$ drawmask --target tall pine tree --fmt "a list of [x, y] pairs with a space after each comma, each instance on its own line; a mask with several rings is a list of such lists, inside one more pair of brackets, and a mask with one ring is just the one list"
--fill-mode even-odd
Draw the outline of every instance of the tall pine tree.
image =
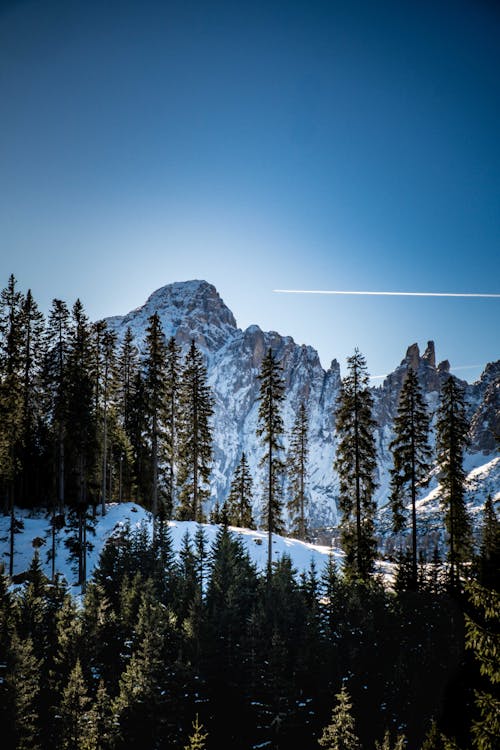
[[146, 356], [143, 364], [144, 370], [144, 388], [146, 405], [147, 425], [151, 448], [152, 479], [151, 484], [151, 509], [155, 520], [159, 510], [159, 472], [160, 456], [163, 446], [164, 429], [166, 406], [166, 391], [165, 387], [166, 371], [166, 348], [165, 339], [159, 315], [155, 312], [149, 319], [146, 334]]
[[417, 523], [416, 504], [418, 488], [426, 485], [430, 468], [430, 456], [431, 452], [428, 440], [429, 428], [429, 419], [416, 373], [410, 367], [400, 392], [397, 415], [394, 421], [394, 430], [395, 436], [390, 446], [393, 458], [393, 467], [391, 471], [390, 499], [393, 515], [394, 531], [401, 531], [405, 524], [405, 500], [409, 499], [411, 504], [412, 562], [412, 575], [411, 588], [415, 590], [417, 586], [417, 568], [418, 564], [417, 541]]
[[294, 535], [303, 540], [306, 538], [306, 508], [307, 498], [306, 494], [308, 451], [308, 432], [309, 426], [307, 409], [305, 404], [302, 400], [298, 410], [291, 433], [289, 449], [287, 459], [287, 465], [289, 484], [290, 498], [287, 505], [292, 518], [292, 526]]
[[337, 703], [333, 710], [330, 724], [324, 728], [323, 733], [318, 742], [320, 746], [326, 750], [361, 750], [361, 743], [356, 733], [354, 719], [352, 715], [352, 704], [348, 691], [344, 685], [340, 692], [336, 695]]
[[176, 472], [178, 441], [178, 431], [180, 376], [180, 348], [173, 336], [169, 340], [167, 346], [166, 379], [166, 440], [167, 478], [167, 489], [166, 512], [168, 518], [172, 517], [175, 504]]
[[374, 536], [374, 523], [375, 503], [373, 497], [376, 486], [375, 476], [376, 466], [376, 447], [374, 435], [375, 422], [372, 417], [373, 400], [368, 387], [369, 378], [365, 358], [356, 348], [354, 355], [348, 358], [348, 375], [343, 379], [336, 418], [336, 429], [338, 440], [335, 468], [338, 473], [340, 486], [339, 504], [342, 515], [341, 541], [346, 555], [346, 568], [348, 572], [365, 579], [372, 570], [376, 552], [376, 546]]
[[438, 478], [442, 489], [442, 502], [446, 513], [445, 520], [449, 543], [450, 581], [453, 587], [459, 578], [460, 566], [470, 555], [470, 523], [465, 505], [464, 489], [465, 473], [463, 466], [464, 451], [468, 443], [468, 426], [463, 388], [453, 376], [449, 376], [442, 388], [441, 399], [437, 416], [437, 436], [436, 443], [439, 472]]
[[195, 520], [199, 522], [203, 521], [203, 501], [208, 497], [209, 491], [208, 486], [212, 455], [212, 438], [210, 420], [213, 413], [213, 401], [207, 381], [207, 370], [201, 353], [193, 340], [185, 358], [180, 387], [179, 463], [178, 480], [180, 486], [178, 516], [182, 520]]
[[266, 481], [264, 505], [262, 516], [264, 526], [268, 532], [268, 549], [267, 574], [269, 579], [272, 571], [272, 534], [283, 532], [282, 505], [282, 488], [281, 484], [284, 470], [282, 437], [284, 430], [281, 408], [285, 397], [285, 387], [281, 368], [270, 347], [262, 362], [261, 371], [258, 377], [260, 381], [259, 405], [257, 437], [260, 437], [265, 451], [260, 463], [266, 470], [267, 477]]
[[227, 516], [227, 521], [230, 525], [247, 528], [255, 528], [254, 521], [252, 515], [252, 489], [253, 483], [245, 453], [243, 452], [239, 463], [235, 470], [231, 484], [230, 491], [225, 506], [225, 512]]

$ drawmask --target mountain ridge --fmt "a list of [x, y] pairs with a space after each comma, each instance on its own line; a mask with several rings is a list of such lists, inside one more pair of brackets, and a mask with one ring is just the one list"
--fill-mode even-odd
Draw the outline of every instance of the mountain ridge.
[[[121, 336], [130, 325], [138, 349], [142, 348], [148, 319], [155, 311], [159, 315], [166, 337], [174, 336], [183, 349], [194, 339], [206, 358], [209, 382], [215, 399], [213, 426], [214, 452], [212, 479], [212, 502], [222, 502], [227, 495], [232, 473], [244, 449], [255, 481], [254, 512], [259, 519], [261, 474], [259, 466], [260, 448], [255, 438], [258, 419], [258, 374], [265, 353], [270, 347], [282, 364], [287, 393], [283, 411], [285, 426], [288, 433], [301, 400], [307, 400], [310, 415], [309, 519], [311, 526], [329, 526], [338, 524], [337, 502], [338, 481], [333, 470], [336, 443], [335, 434], [335, 410], [341, 381], [340, 364], [335, 358], [328, 369], [323, 368], [317, 351], [311, 346], [297, 344], [291, 336], [284, 336], [275, 331], [263, 331], [256, 323], [243, 330], [238, 327], [234, 316], [212, 284], [201, 279], [164, 285], [153, 292], [143, 305], [122, 316], [107, 318], [105, 322]], [[399, 365], [386, 377], [381, 385], [372, 387], [379, 458], [377, 503], [382, 507], [386, 502], [390, 462], [389, 447], [399, 391], [409, 366], [417, 371], [431, 413], [435, 412], [438, 402], [440, 384], [449, 376], [450, 366], [446, 359], [436, 364], [435, 342], [429, 340], [422, 355], [416, 342], [410, 345]], [[490, 458], [494, 447], [494, 432], [500, 421], [500, 360], [487, 364], [479, 379], [472, 384], [463, 381], [474, 438], [471, 453], [481, 453]]]

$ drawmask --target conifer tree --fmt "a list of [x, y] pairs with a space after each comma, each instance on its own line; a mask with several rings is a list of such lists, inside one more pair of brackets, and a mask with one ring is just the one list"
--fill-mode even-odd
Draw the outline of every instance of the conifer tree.
[[375, 505], [373, 497], [376, 486], [375, 476], [376, 466], [376, 448], [374, 434], [375, 423], [372, 417], [373, 400], [368, 387], [369, 378], [365, 358], [356, 348], [354, 355], [348, 358], [348, 375], [343, 379], [336, 418], [336, 429], [338, 440], [335, 468], [339, 476], [339, 504], [342, 515], [341, 541], [346, 555], [346, 569], [350, 573], [365, 579], [372, 570], [376, 551], [374, 536], [374, 521]]
[[137, 434], [134, 416], [138, 418], [143, 412], [139, 403], [140, 399], [136, 396], [135, 391], [139, 366], [137, 349], [135, 345], [131, 328], [127, 326], [117, 357], [117, 392], [116, 396], [118, 420], [123, 436], [123, 445], [119, 455], [120, 487], [120, 502], [123, 494], [126, 498], [131, 498], [134, 479], [133, 464], [133, 457], [139, 455], [141, 450], [137, 444]]
[[94, 474], [94, 469], [97, 452], [96, 431], [96, 418], [93, 395], [93, 386], [91, 370], [92, 364], [92, 348], [91, 329], [81, 301], [77, 299], [72, 310], [72, 319], [73, 323], [70, 333], [68, 357], [67, 401], [68, 405], [68, 419], [71, 429], [68, 438], [74, 479], [73, 490], [78, 523], [78, 538], [75, 546], [78, 562], [78, 581], [84, 587], [86, 580], [87, 536], [87, 511], [90, 499], [89, 494], [89, 482]]
[[265, 451], [260, 463], [266, 470], [267, 474], [264, 507], [262, 516], [264, 526], [268, 532], [268, 550], [267, 571], [268, 579], [271, 575], [272, 555], [272, 533], [282, 533], [283, 529], [281, 494], [281, 481], [284, 469], [284, 463], [281, 457], [283, 449], [281, 440], [284, 430], [281, 407], [285, 397], [285, 389], [281, 367], [270, 347], [262, 362], [261, 370], [258, 377], [260, 381], [259, 405], [257, 437], [260, 437]]
[[409, 499], [411, 504], [411, 536], [412, 540], [411, 551], [412, 578], [410, 587], [415, 590], [417, 586], [417, 565], [418, 561], [417, 540], [417, 523], [416, 504], [418, 488], [427, 485], [430, 466], [430, 446], [428, 441], [429, 427], [429, 419], [417, 376], [413, 369], [409, 368], [399, 396], [398, 411], [394, 423], [395, 436], [390, 446], [393, 458], [393, 467], [391, 471], [390, 500], [393, 516], [393, 529], [400, 532], [405, 526], [405, 500]]
[[352, 706], [349, 694], [345, 686], [343, 686], [340, 692], [336, 695], [337, 703], [333, 710], [330, 724], [324, 728], [323, 733], [319, 741], [320, 746], [326, 750], [361, 750], [361, 744], [355, 731], [355, 723], [352, 714]]
[[41, 368], [43, 357], [44, 318], [37, 305], [29, 289], [21, 308], [22, 345], [22, 453], [21, 457], [22, 479], [21, 499], [25, 502], [27, 493], [31, 490], [38, 494], [40, 488], [34, 480], [39, 478], [32, 476], [34, 469], [38, 467], [40, 436], [40, 430], [42, 415]]
[[500, 654], [499, 643], [500, 621], [500, 594], [483, 586], [476, 582], [467, 583], [467, 592], [474, 611], [474, 616], [465, 615], [466, 637], [466, 648], [472, 650], [479, 664], [481, 674], [485, 680], [485, 688], [475, 691], [475, 702], [479, 717], [472, 723], [473, 750], [495, 750], [498, 746], [498, 739], [500, 735], [500, 700], [498, 696], [498, 687], [500, 683]]
[[41, 749], [40, 734], [39, 698], [40, 694], [40, 675], [41, 661], [35, 657], [32, 638], [20, 639], [14, 632], [9, 648], [6, 682], [7, 688], [7, 698], [10, 710], [11, 731], [14, 741], [12, 746], [19, 750], [37, 750]]
[[309, 424], [308, 415], [305, 403], [302, 401], [296, 416], [291, 434], [287, 462], [290, 496], [288, 507], [292, 517], [293, 533], [300, 539], [304, 540], [306, 536], [306, 496], [307, 466], [309, 449], [308, 444], [308, 434]]
[[495, 510], [491, 494], [486, 499], [483, 511], [483, 515], [478, 562], [478, 574], [479, 582], [487, 588], [500, 592], [500, 521]]
[[180, 488], [178, 518], [182, 520], [195, 520], [201, 522], [203, 518], [203, 501], [208, 497], [209, 491], [208, 486], [212, 453], [212, 438], [210, 420], [213, 413], [213, 401], [207, 381], [207, 370], [201, 353], [193, 340], [185, 359], [180, 388], [179, 460], [178, 479]]
[[159, 315], [155, 312], [149, 319], [146, 334], [146, 356], [143, 363], [144, 373], [144, 386], [147, 420], [147, 428], [150, 440], [152, 468], [151, 489], [151, 508], [154, 520], [158, 517], [159, 505], [159, 470], [160, 456], [163, 446], [166, 405], [166, 391], [165, 387], [166, 371], [166, 348], [165, 339]]
[[106, 500], [108, 457], [108, 431], [110, 404], [116, 384], [116, 343], [117, 337], [115, 332], [107, 330], [103, 332], [102, 347], [102, 369], [101, 378], [102, 416], [102, 443], [101, 447], [102, 463], [101, 511], [103, 517], [106, 512]]
[[192, 727], [193, 731], [189, 738], [189, 744], [184, 746], [184, 750], [203, 750], [206, 746], [205, 741], [209, 734], [203, 731], [204, 727], [199, 722], [198, 714], [197, 713], [195, 719], [192, 723]]
[[167, 344], [166, 384], [166, 455], [168, 476], [167, 485], [166, 516], [171, 519], [175, 505], [176, 470], [178, 445], [179, 394], [180, 386], [180, 348], [172, 335]]
[[80, 662], [78, 659], [70, 674], [68, 682], [62, 693], [59, 711], [60, 716], [59, 741], [58, 747], [62, 750], [92, 750], [97, 747], [97, 738], [94, 733], [94, 728], [90, 720], [91, 699], [89, 697]]
[[4, 498], [4, 507], [10, 511], [10, 528], [9, 575], [13, 576], [14, 562], [16, 524], [15, 511], [15, 481], [18, 476], [23, 424], [22, 373], [22, 317], [23, 295], [16, 289], [17, 281], [11, 273], [7, 285], [0, 293], [0, 477]]
[[234, 473], [227, 501], [225, 505], [227, 518], [227, 523], [234, 526], [248, 528], [256, 528], [252, 516], [252, 491], [253, 483], [245, 453], [243, 452], [239, 463]]
[[454, 377], [450, 375], [443, 385], [437, 417], [437, 435], [436, 439], [437, 461], [439, 468], [439, 480], [442, 490], [442, 502], [445, 512], [445, 520], [449, 543], [450, 581], [453, 587], [459, 578], [460, 564], [466, 560], [470, 552], [470, 523], [465, 505], [464, 491], [465, 473], [463, 466], [463, 455], [468, 442], [468, 427], [463, 388]]

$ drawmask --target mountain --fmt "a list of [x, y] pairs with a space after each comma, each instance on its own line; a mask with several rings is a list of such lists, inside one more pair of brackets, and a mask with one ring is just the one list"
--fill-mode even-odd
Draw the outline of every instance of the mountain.
[[[140, 351], [143, 345], [148, 318], [157, 311], [167, 337], [174, 336], [184, 350], [193, 338], [206, 358], [209, 382], [216, 403], [213, 421], [214, 451], [212, 482], [212, 501], [223, 501], [227, 495], [233, 470], [245, 450], [255, 480], [254, 515], [259, 518], [263, 473], [259, 466], [261, 449], [255, 437], [257, 425], [259, 384], [257, 378], [265, 352], [271, 348], [282, 364], [287, 394], [284, 409], [285, 428], [289, 432], [301, 400], [307, 401], [310, 421], [309, 504], [310, 525], [317, 528], [335, 526], [338, 522], [337, 505], [338, 481], [332, 468], [335, 455], [335, 413], [341, 380], [339, 363], [334, 359], [327, 371], [322, 368], [317, 352], [311, 347], [296, 344], [292, 338], [273, 331], [264, 332], [256, 324], [242, 331], [213, 285], [201, 280], [172, 283], [155, 291], [143, 306], [124, 315], [108, 318], [106, 323], [122, 337], [129, 325]], [[422, 356], [417, 344], [411, 344], [400, 364], [379, 387], [373, 388], [379, 455], [379, 487], [376, 500], [382, 509], [387, 500], [388, 474], [391, 463], [389, 448], [400, 388], [409, 366], [417, 371], [430, 410], [433, 414], [438, 403], [440, 385], [449, 374], [450, 366], [446, 360], [436, 365], [434, 342], [430, 341]], [[468, 460], [471, 472], [485, 465], [483, 485], [489, 485], [487, 479], [492, 471], [498, 479], [494, 460], [495, 438], [500, 426], [500, 361], [487, 365], [479, 381], [473, 384], [464, 383], [471, 424], [471, 445]], [[500, 484], [494, 481], [494, 489], [498, 492]], [[437, 491], [435, 480], [430, 493]]]

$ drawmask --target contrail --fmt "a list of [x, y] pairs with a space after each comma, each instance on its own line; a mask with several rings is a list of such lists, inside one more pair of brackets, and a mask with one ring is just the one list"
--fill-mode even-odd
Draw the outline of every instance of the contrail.
[[500, 293], [460, 293], [442, 292], [438, 293], [432, 292], [403, 292], [381, 291], [355, 291], [333, 290], [309, 290], [287, 289], [274, 289], [273, 293], [296, 294], [309, 294], [332, 295], [354, 295], [377, 296], [398, 296], [421, 297], [446, 297], [469, 298], [500, 298]]

